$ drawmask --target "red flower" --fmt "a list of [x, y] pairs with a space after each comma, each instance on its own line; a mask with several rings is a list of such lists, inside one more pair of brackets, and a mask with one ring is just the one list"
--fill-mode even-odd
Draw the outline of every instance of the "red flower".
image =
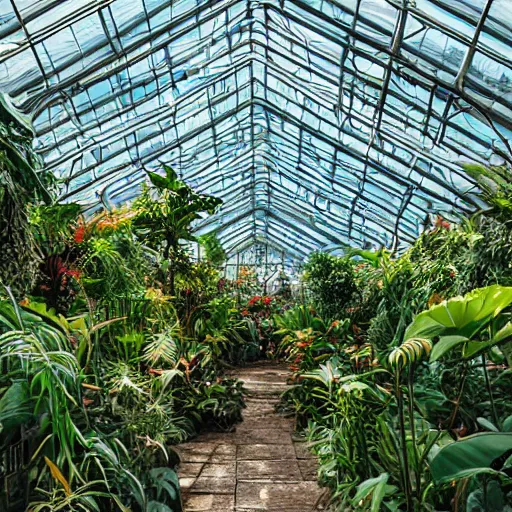
[[241, 315], [244, 316], [248, 316], [249, 314], [249, 312], [247, 308], [245, 308], [241, 310]]
[[263, 298], [263, 303], [266, 305], [270, 305], [272, 301], [272, 298], [268, 296]]
[[64, 274], [77, 280], [80, 278], [81, 274], [82, 273], [78, 270], [66, 269], [64, 272]]
[[74, 239], [75, 243], [79, 244], [83, 243], [83, 242], [85, 238], [85, 227], [82, 223], [76, 230], [74, 234]]
[[253, 296], [248, 302], [248, 307], [253, 306], [258, 302], [261, 300], [261, 296]]

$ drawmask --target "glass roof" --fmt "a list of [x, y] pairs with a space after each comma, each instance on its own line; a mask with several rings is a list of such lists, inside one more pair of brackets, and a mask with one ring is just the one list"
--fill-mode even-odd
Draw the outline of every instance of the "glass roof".
[[12, 105], [33, 123], [36, 150], [42, 155], [46, 167], [64, 180], [62, 199], [77, 201], [90, 210], [125, 202], [137, 195], [146, 170], [158, 170], [161, 161], [172, 165], [191, 185], [225, 199], [218, 214], [199, 223], [201, 233], [214, 229], [230, 254], [264, 243], [291, 260], [300, 259], [313, 250], [331, 248], [343, 242], [366, 247], [385, 245], [397, 249], [412, 240], [423, 228], [429, 211], [470, 211], [476, 204], [473, 181], [460, 169], [463, 161], [499, 164], [512, 161], [511, 137], [512, 119], [512, 1], [505, 0], [0, 0], [0, 91], [7, 93]]

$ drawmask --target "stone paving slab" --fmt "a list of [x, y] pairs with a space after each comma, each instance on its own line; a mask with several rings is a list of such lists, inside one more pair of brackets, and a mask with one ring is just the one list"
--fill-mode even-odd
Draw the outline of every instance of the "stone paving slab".
[[297, 459], [313, 459], [315, 458], [314, 454], [312, 454], [308, 447], [307, 443], [303, 442], [295, 442], [293, 443]]
[[248, 480], [263, 480], [293, 482], [297, 482], [302, 480], [302, 475], [296, 460], [291, 459], [283, 461], [265, 460], [237, 461], [237, 482]]
[[178, 446], [177, 451], [182, 462], [199, 463], [213, 462], [218, 463], [234, 461], [236, 457], [236, 445], [219, 444], [214, 442], [192, 442]]
[[238, 445], [259, 444], [288, 444], [292, 442], [289, 432], [284, 432], [280, 430], [270, 429], [255, 429], [239, 433], [237, 432], [233, 438], [234, 443]]
[[316, 459], [312, 458], [306, 459], [297, 460], [298, 464], [302, 477], [303, 481], [316, 481], [317, 477], [318, 463]]
[[209, 477], [205, 476], [199, 476], [194, 483], [190, 490], [196, 493], [227, 494], [231, 495], [235, 493], [236, 483], [235, 475], [228, 477], [219, 477], [213, 476]]
[[229, 477], [235, 476], [236, 472], [236, 461], [226, 463], [210, 463], [204, 464], [203, 468], [201, 472], [201, 477], [216, 477], [220, 478]]
[[260, 512], [264, 511], [295, 512], [306, 512], [324, 509], [318, 503], [324, 492], [316, 482], [316, 459], [309, 451], [306, 443], [293, 433], [293, 420], [277, 413], [276, 408], [281, 392], [286, 389], [288, 374], [287, 368], [270, 363], [261, 363], [232, 373], [243, 381], [248, 394], [247, 406], [243, 414], [244, 420], [232, 433], [204, 433], [194, 441], [176, 447], [182, 461], [179, 472], [185, 512]]
[[259, 409], [264, 412], [268, 412], [274, 414], [275, 414], [275, 406], [279, 404], [280, 401], [279, 398], [263, 398], [247, 397], [246, 402], [247, 410]]
[[202, 469], [204, 464], [200, 462], [182, 462], [179, 467], [179, 473], [180, 477], [187, 478], [197, 478]]
[[187, 512], [234, 512], [234, 507], [235, 495], [194, 494], [192, 493], [187, 496], [186, 507]]
[[305, 512], [313, 510], [323, 493], [321, 488], [314, 482], [282, 483], [240, 482], [238, 482], [235, 500], [237, 510], [255, 510], [291, 512]]
[[289, 444], [281, 445], [254, 444], [252, 445], [239, 445], [237, 453], [237, 461], [252, 460], [279, 460], [296, 459], [296, 454], [293, 445]]
[[248, 419], [238, 427], [237, 426], [236, 433], [238, 434], [249, 431], [253, 430], [266, 429], [274, 429], [276, 430], [292, 432], [294, 429], [293, 421], [290, 419], [279, 417], [257, 417]]

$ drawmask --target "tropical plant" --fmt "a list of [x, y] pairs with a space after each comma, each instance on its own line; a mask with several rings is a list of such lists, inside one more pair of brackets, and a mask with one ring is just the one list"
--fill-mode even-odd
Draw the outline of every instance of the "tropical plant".
[[312, 295], [312, 299], [321, 314], [327, 318], [332, 319], [336, 319], [343, 315], [344, 310], [349, 307], [350, 302], [356, 290], [353, 266], [349, 259], [334, 256], [327, 253], [317, 252], [310, 255], [309, 259], [304, 268], [304, 279], [307, 283]]
[[339, 321], [334, 321], [326, 325], [319, 317], [311, 317], [309, 327], [295, 330], [294, 321], [298, 320], [297, 324], [301, 325], [307, 315], [305, 306], [300, 306], [287, 311], [281, 316], [275, 315], [276, 325], [283, 327], [275, 331], [274, 335], [282, 337], [278, 348], [278, 353], [286, 357], [289, 362], [291, 371], [309, 371], [320, 363], [330, 358], [345, 348], [352, 338], [348, 331], [350, 324], [349, 320]]
[[162, 255], [167, 264], [167, 284], [170, 295], [175, 295], [175, 277], [176, 271], [179, 266], [179, 260], [185, 257], [184, 251], [179, 242], [196, 240], [192, 233], [192, 222], [200, 218], [202, 213], [212, 213], [223, 202], [219, 199], [205, 194], [199, 194], [183, 181], [179, 179], [175, 171], [168, 166], [164, 165], [165, 177], [152, 172], [147, 172], [152, 187], [144, 186], [133, 206], [136, 212], [133, 223], [139, 238], [153, 249], [162, 249]]
[[213, 354], [219, 362], [226, 362], [232, 364], [237, 364], [255, 358], [259, 355], [259, 341], [250, 327], [252, 321], [245, 317], [241, 317], [238, 310], [235, 306], [235, 299], [228, 297], [214, 299], [197, 310], [194, 316], [194, 336], [200, 341], [211, 348]]
[[0, 100], [0, 248], [0, 283], [10, 286], [16, 296], [21, 297], [32, 289], [37, 278], [38, 265], [43, 257], [31, 230], [27, 210], [28, 204], [42, 201], [50, 205], [52, 197], [48, 190], [51, 186], [51, 175], [41, 170], [41, 165], [31, 146], [30, 129], [22, 124], [7, 108], [7, 104], [1, 95]]
[[203, 248], [204, 248], [207, 261], [216, 267], [220, 267], [225, 261], [227, 256], [220, 242], [215, 233], [210, 233], [202, 236], [197, 239]]

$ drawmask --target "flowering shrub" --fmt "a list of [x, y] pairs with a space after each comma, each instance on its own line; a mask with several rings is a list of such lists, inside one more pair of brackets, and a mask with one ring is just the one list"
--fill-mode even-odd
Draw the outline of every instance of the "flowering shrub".
[[242, 298], [254, 296], [261, 290], [261, 286], [259, 282], [255, 271], [251, 268], [246, 266], [241, 266], [238, 271], [237, 278], [229, 282], [229, 287]]
[[278, 336], [282, 336], [281, 342], [279, 346], [279, 353], [286, 358], [293, 372], [302, 372], [309, 371], [317, 367], [319, 363], [338, 353], [349, 343], [353, 343], [354, 337], [350, 331], [350, 320], [336, 320], [329, 323], [318, 317], [314, 311], [303, 305], [289, 309], [280, 315], [275, 315], [275, 323], [278, 328], [274, 333]]
[[269, 296], [255, 296], [248, 300], [247, 307], [248, 309], [254, 312], [267, 310], [272, 303], [273, 299]]

